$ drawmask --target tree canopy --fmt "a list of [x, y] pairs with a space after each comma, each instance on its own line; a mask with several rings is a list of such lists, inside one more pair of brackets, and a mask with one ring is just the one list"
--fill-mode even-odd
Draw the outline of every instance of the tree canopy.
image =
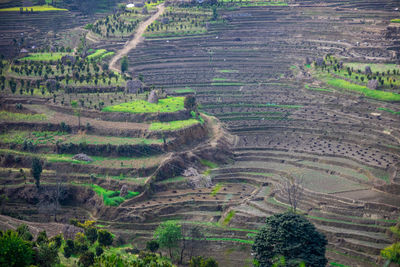
[[157, 228], [154, 234], [154, 238], [157, 240], [160, 245], [161, 248], [168, 248], [171, 258], [172, 256], [172, 249], [178, 247], [179, 243], [179, 242], [182, 238], [182, 234], [181, 227], [177, 222], [171, 221], [168, 221], [161, 223]]
[[313, 224], [308, 221], [304, 216], [291, 212], [274, 215], [266, 219], [266, 223], [257, 235], [252, 249], [255, 254], [255, 260], [262, 266], [271, 266], [278, 255], [285, 257], [287, 266], [298, 266], [302, 261], [307, 266], [324, 266], [328, 263], [325, 257], [325, 249], [327, 242], [325, 236], [317, 231]]

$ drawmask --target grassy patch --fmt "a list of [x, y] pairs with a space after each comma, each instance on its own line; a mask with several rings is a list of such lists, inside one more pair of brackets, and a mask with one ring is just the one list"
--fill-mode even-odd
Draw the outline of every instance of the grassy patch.
[[128, 199], [138, 195], [141, 194], [138, 192], [134, 192], [130, 191], [129, 190], [127, 195], [123, 197], [119, 195], [121, 191], [114, 191], [105, 189], [97, 185], [93, 184], [91, 186], [94, 192], [103, 198], [103, 201], [106, 206], [118, 206], [123, 202]]
[[394, 23], [400, 23], [400, 19], [392, 19], [391, 22]]
[[330, 266], [345, 267], [351, 267], [346, 265], [345, 265], [334, 262], [329, 263]]
[[215, 185], [211, 193], [211, 196], [214, 196], [222, 189], [223, 185], [224, 184], [219, 183]]
[[183, 89], [177, 89], [173, 91], [176, 93], [192, 93], [196, 92], [191, 88], [187, 87]]
[[380, 107], [382, 108], [378, 108], [378, 110], [385, 111], [395, 115], [400, 115], [400, 111], [395, 111], [388, 108], [386, 108]]
[[150, 127], [149, 128], [150, 131], [172, 131], [177, 130], [194, 125], [200, 123], [197, 119], [187, 119], [189, 120], [184, 120], [165, 122], [157, 122], [151, 123]]
[[118, 105], [110, 106], [103, 108], [102, 112], [115, 112], [138, 113], [154, 113], [161, 112], [165, 113], [170, 112], [175, 112], [184, 109], [184, 97], [167, 97], [167, 98], [158, 100], [158, 104], [150, 103], [144, 100], [137, 100], [132, 102], [124, 103]]
[[223, 226], [227, 226], [234, 216], [235, 215], [235, 211], [233, 210], [231, 210], [224, 219], [222, 223]]
[[[31, 12], [33, 9], [33, 12], [37, 12], [52, 11], [69, 11], [66, 9], [56, 8], [50, 5], [42, 5], [40, 6], [31, 6], [23, 7], [23, 11], [26, 12], [26, 11]], [[14, 7], [10, 8], [6, 8], [0, 9], [0, 12], [19, 12], [21, 7]]]
[[236, 73], [240, 72], [237, 70], [226, 69], [220, 69], [222, 70], [217, 70], [217, 72], [222, 73]]
[[96, 51], [88, 56], [87, 55], [87, 59], [92, 60], [100, 58], [101, 56], [107, 53], [107, 50], [105, 49], [97, 49]]
[[29, 114], [19, 113], [15, 113], [4, 111], [0, 111], [0, 120], [3, 121], [43, 121], [47, 119], [47, 116], [43, 114]]
[[229, 79], [216, 77], [212, 79], [214, 80], [213, 81], [217, 82], [220, 81], [226, 81]]
[[63, 56], [68, 55], [68, 53], [56, 52], [52, 53], [32, 53], [30, 54], [26, 57], [20, 59], [20, 60], [25, 61], [55, 61], [60, 60]]
[[369, 98], [371, 98], [384, 101], [400, 101], [400, 94], [389, 92], [374, 90], [369, 89], [368, 87], [356, 84], [354, 84], [345, 80], [335, 78], [331, 77], [325, 77], [325, 82], [330, 85], [339, 88], [360, 93]]
[[201, 159], [200, 158], [200, 163], [205, 166], [213, 169], [218, 167], [218, 164], [212, 162], [207, 160]]
[[394, 64], [374, 63], [364, 63], [352, 62], [350, 63], [344, 63], [344, 66], [352, 68], [356, 70], [360, 70], [360, 71], [364, 72], [366, 67], [368, 66], [370, 67], [372, 72], [387, 72], [388, 70], [391, 71], [394, 69], [399, 69], [398, 65]]

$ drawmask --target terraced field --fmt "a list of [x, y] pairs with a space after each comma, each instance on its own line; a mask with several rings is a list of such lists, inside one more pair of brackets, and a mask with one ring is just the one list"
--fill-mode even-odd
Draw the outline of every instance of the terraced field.
[[[235, 148], [235, 163], [212, 170], [213, 182], [236, 188], [236, 194], [220, 191], [215, 195], [217, 204], [205, 204], [201, 199], [201, 192], [177, 190], [178, 196], [170, 191], [172, 186], [182, 187], [185, 183], [182, 179], [171, 180], [167, 187], [161, 184], [156, 198], [166, 195], [171, 203], [178, 201], [181, 205], [166, 205], [168, 218], [175, 218], [187, 223], [213, 222], [204, 226], [210, 235], [208, 252], [217, 257], [224, 265], [238, 261], [247, 266], [250, 260], [248, 243], [252, 239], [248, 231], [254, 231], [262, 224], [264, 217], [288, 209], [286, 197], [278, 191], [276, 185], [289, 176], [304, 177], [305, 196], [299, 207], [329, 239], [329, 257], [331, 261], [352, 266], [375, 266], [380, 250], [392, 242], [384, 232], [398, 218], [400, 198], [394, 194], [399, 182], [399, 132], [398, 103], [371, 100], [318, 83], [307, 74], [306, 58], [316, 59], [330, 53], [345, 58], [374, 61], [395, 59], [391, 49], [397, 45], [390, 38], [381, 40], [396, 4], [392, 1], [353, 1], [349, 3], [328, 0], [318, 6], [312, 1], [298, 1], [292, 6], [224, 8], [217, 10], [223, 21], [209, 25], [207, 33], [182, 36], [150, 37], [135, 50], [128, 53], [132, 71], [143, 76], [145, 81], [165, 88], [172, 93], [190, 89], [195, 91], [203, 111], [219, 118], [231, 132], [238, 136]], [[148, 210], [151, 225], [156, 225], [158, 209]], [[231, 242], [241, 242], [242, 250], [228, 250]], [[230, 211], [234, 211], [234, 215], [224, 227], [223, 222]], [[390, 108], [394, 113], [382, 111]]]
[[[15, 195], [7, 204], [6, 215], [32, 221], [50, 221], [54, 211], [29, 195], [36, 190], [29, 174], [30, 158], [35, 155], [45, 162], [42, 185], [50, 192], [62, 182], [70, 189], [68, 199], [56, 213], [65, 214], [63, 218], [92, 219], [142, 248], [160, 222], [173, 219], [187, 226], [200, 226], [207, 237], [196, 247], [201, 254], [215, 257], [222, 266], [252, 266], [251, 244], [255, 235], [267, 216], [285, 211], [291, 206], [280, 186], [290, 177], [301, 181], [305, 192], [297, 208], [329, 239], [327, 256], [332, 266], [378, 266], [382, 263], [379, 258], [380, 250], [392, 243], [386, 229], [395, 224], [400, 212], [400, 134], [399, 101], [380, 101], [332, 86], [311, 75], [312, 62], [331, 54], [350, 64], [376, 64], [381, 68], [394, 68], [400, 57], [397, 35], [400, 30], [389, 21], [396, 16], [397, 0], [356, 0], [348, 2], [334, 0], [316, 1], [302, 0], [297, 1], [230, 1], [216, 10], [176, 7], [166, 6], [166, 13], [146, 30], [144, 40], [128, 53], [130, 75], [143, 78], [145, 84], [167, 91], [172, 97], [195, 93], [202, 115], [183, 111], [181, 100], [178, 105], [161, 99], [157, 107], [144, 102], [145, 94], [127, 94], [118, 88], [119, 92], [81, 92], [69, 95], [69, 102], [86, 101], [78, 120], [76, 110], [64, 104], [64, 98], [50, 99], [11, 97], [5, 101], [0, 114], [1, 126], [5, 129], [0, 136], [1, 156], [0, 182], [2, 189]], [[89, 34], [86, 38], [98, 49], [117, 52], [132, 34], [138, 22], [122, 34], [107, 38], [106, 29], [98, 23], [98, 39]], [[192, 165], [212, 181], [205, 186], [198, 186], [191, 176], [182, 174]], [[89, 163], [72, 157], [79, 152], [85, 152], [93, 159]], [[14, 19], [2, 18], [6, 29], [17, 23]], [[125, 185], [128, 195], [119, 196]], [[23, 105], [18, 114], [16, 103]]]

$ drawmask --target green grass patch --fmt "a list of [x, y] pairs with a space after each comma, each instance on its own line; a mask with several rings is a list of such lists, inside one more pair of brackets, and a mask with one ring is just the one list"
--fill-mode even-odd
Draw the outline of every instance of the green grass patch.
[[167, 98], [159, 100], [157, 104], [148, 102], [144, 100], [137, 100], [132, 102], [124, 103], [118, 105], [110, 106], [103, 108], [102, 112], [115, 112], [138, 113], [155, 113], [160, 112], [164, 113], [173, 112], [179, 111], [184, 109], [184, 97], [167, 97]]
[[201, 159], [200, 158], [200, 163], [205, 166], [210, 168], [213, 169], [218, 167], [218, 164], [212, 162], [207, 160]]
[[325, 82], [330, 85], [339, 88], [360, 93], [369, 98], [371, 98], [384, 101], [400, 101], [400, 94], [389, 92], [374, 90], [369, 89], [368, 87], [356, 84], [354, 84], [345, 80], [335, 78], [331, 77], [325, 77]]
[[56, 52], [52, 53], [49, 53], [45, 52], [47, 53], [31, 53], [26, 57], [19, 59], [22, 61], [55, 61], [59, 60], [64, 56], [70, 54], [68, 53]]
[[349, 267], [351, 266], [344, 265], [339, 263], [333, 262], [329, 263], [330, 266], [345, 267]]
[[172, 131], [177, 130], [201, 123], [196, 119], [187, 119], [189, 120], [184, 120], [165, 122], [157, 122], [151, 123], [150, 127], [149, 128], [150, 131]]
[[311, 64], [306, 64], [305, 66], [306, 68], [311, 69]]
[[101, 59], [105, 59], [106, 58], [114, 55], [116, 53], [114, 52], [109, 52], [102, 54], [100, 57]]
[[87, 55], [87, 59], [92, 60], [100, 58], [101, 56], [107, 53], [107, 50], [105, 49], [97, 49], [96, 51], [88, 56]]
[[224, 219], [222, 223], [223, 226], [227, 226], [234, 216], [235, 215], [235, 211], [233, 210], [231, 210]]
[[394, 23], [400, 23], [400, 19], [392, 19], [391, 22]]
[[177, 89], [173, 91], [176, 93], [192, 93], [196, 92], [192, 89], [193, 88], [187, 87], [183, 89]]
[[47, 120], [47, 116], [44, 114], [30, 114], [18, 113], [14, 113], [6, 111], [0, 111], [0, 120], [3, 121], [42, 121]]
[[220, 69], [222, 70], [217, 70], [217, 72], [222, 73], [236, 73], [240, 72], [237, 70], [226, 69]]
[[137, 192], [128, 191], [127, 195], [123, 197], [119, 195], [121, 191], [114, 191], [105, 189], [97, 185], [93, 184], [91, 186], [94, 192], [103, 198], [103, 201], [106, 206], [118, 206], [124, 201], [140, 194], [141, 193]]
[[219, 183], [215, 185], [211, 193], [211, 196], [214, 196], [222, 189], [223, 185], [224, 184]]
[[388, 108], [380, 107], [382, 108], [378, 108], [378, 110], [385, 111], [395, 115], [400, 115], [400, 111], [395, 111]]
[[212, 79], [214, 80], [213, 81], [217, 82], [220, 81], [226, 81], [229, 79], [216, 77]]
[[[54, 11], [68, 11], [68, 9], [66, 9], [56, 8], [50, 5], [43, 5], [39, 6], [32, 6], [22, 7], [24, 12], [28, 11], [29, 12], [33, 11], [34, 12]], [[9, 8], [6, 8], [0, 9], [0, 12], [19, 12], [21, 7], [13, 7]]]

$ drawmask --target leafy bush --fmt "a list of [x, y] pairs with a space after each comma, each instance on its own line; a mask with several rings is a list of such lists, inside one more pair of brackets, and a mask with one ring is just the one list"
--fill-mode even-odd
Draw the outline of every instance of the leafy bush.
[[0, 232], [0, 266], [27, 266], [31, 264], [33, 259], [33, 251], [30, 242], [24, 240], [19, 236], [17, 232], [10, 230], [6, 232]]
[[109, 231], [102, 229], [98, 231], [98, 241], [100, 245], [105, 246], [109, 246], [111, 245], [113, 241], [113, 237], [111, 233]]

